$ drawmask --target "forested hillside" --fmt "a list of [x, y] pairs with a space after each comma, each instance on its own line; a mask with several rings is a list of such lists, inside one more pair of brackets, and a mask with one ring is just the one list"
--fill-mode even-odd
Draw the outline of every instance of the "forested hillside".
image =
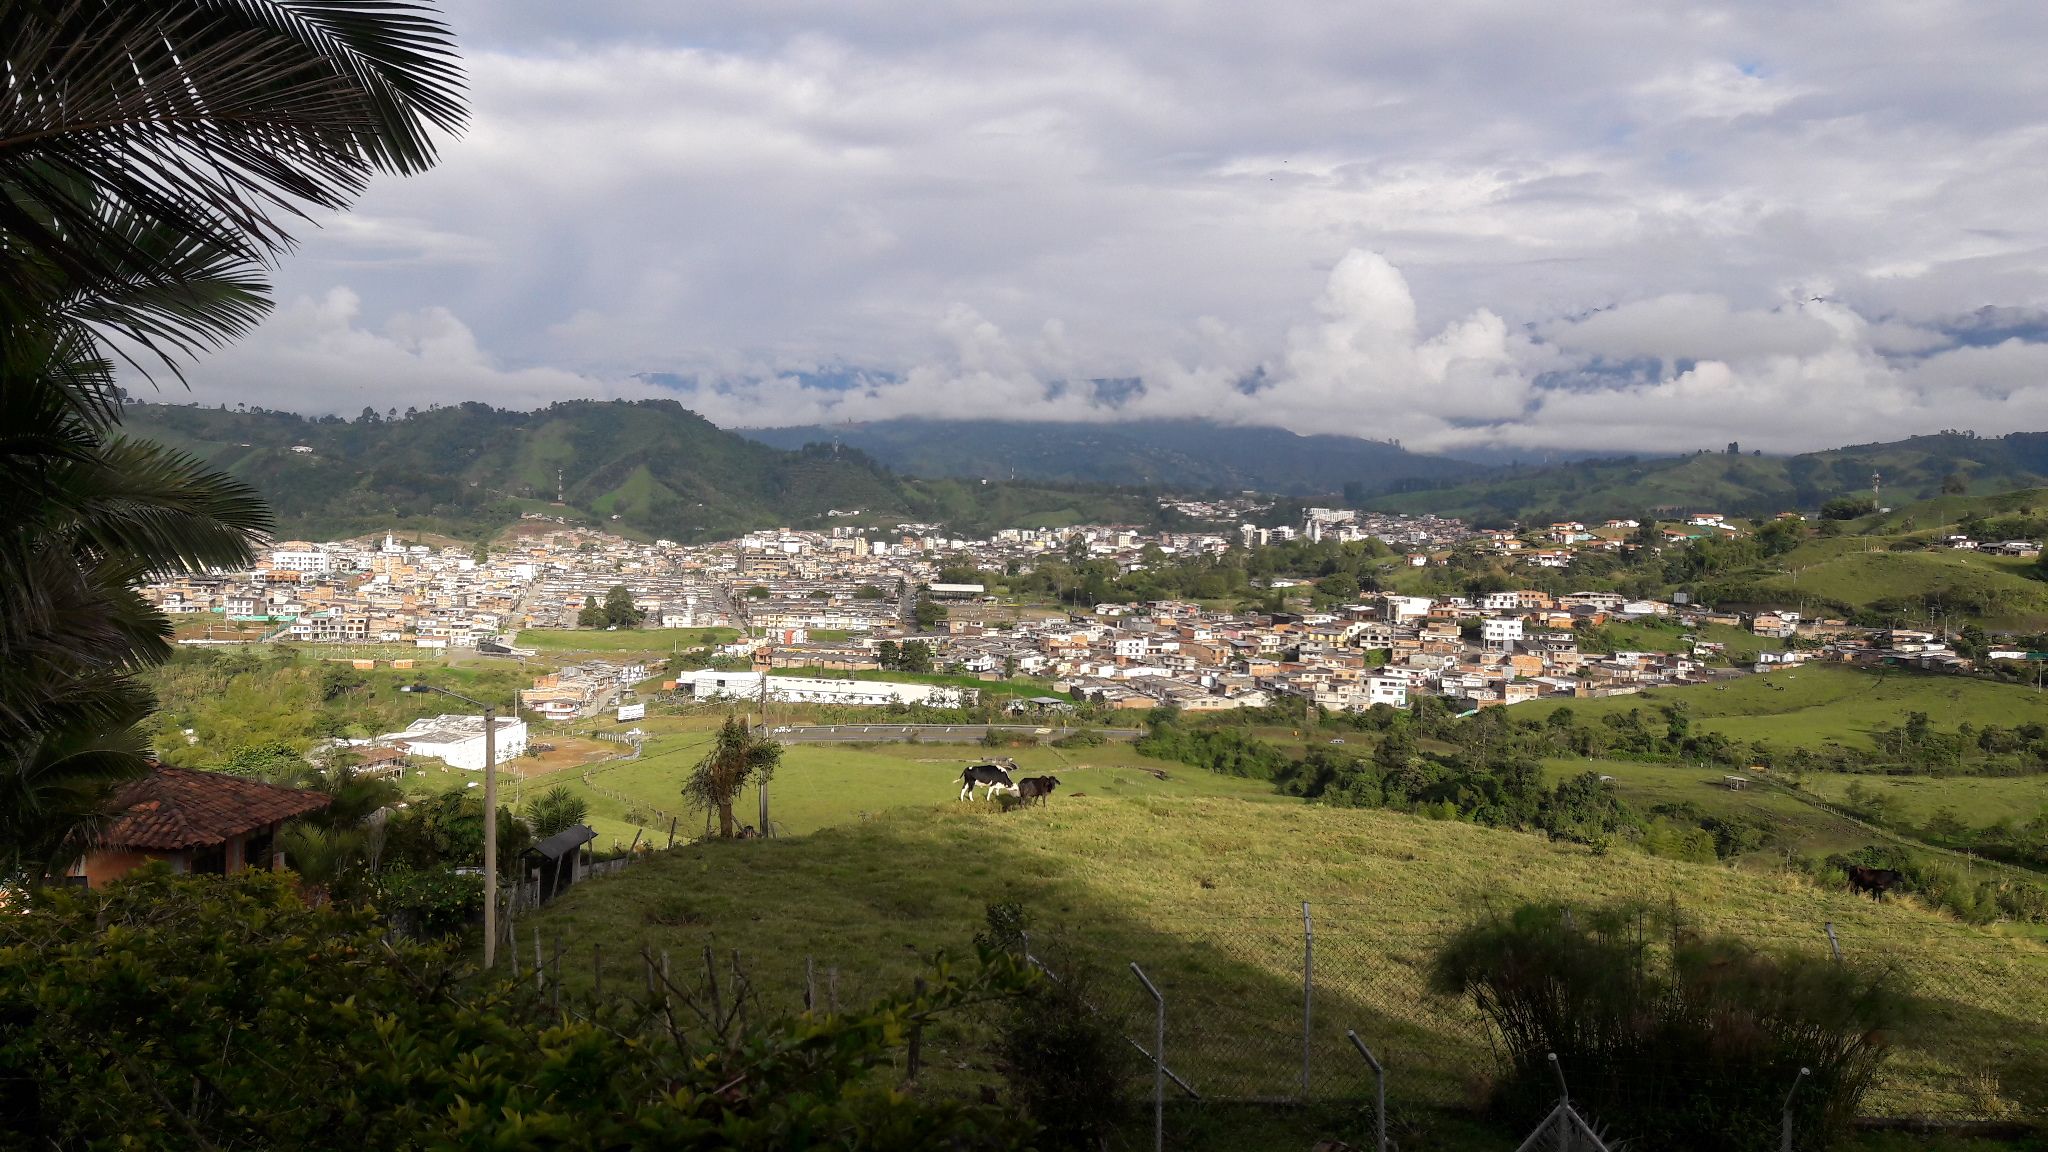
[[[827, 510], [863, 512], [832, 523], [893, 523], [906, 519], [942, 521], [968, 532], [1015, 524], [1055, 526], [1085, 520], [1148, 524], [1158, 513], [1156, 502], [1140, 493], [1088, 487], [904, 478], [857, 451], [830, 446], [784, 452], [721, 430], [672, 401], [567, 401], [533, 412], [500, 410], [481, 403], [381, 415], [367, 410], [355, 421], [268, 411], [130, 403], [124, 427], [129, 434], [168, 443], [256, 484], [275, 507], [282, 535], [320, 538], [399, 526], [472, 538], [531, 510], [570, 516], [619, 529], [685, 540], [727, 536], [768, 525], [822, 522]], [[553, 506], [559, 481], [563, 507]]]
[[1507, 469], [1479, 482], [1378, 498], [1373, 505], [1391, 510], [1463, 516], [1484, 522], [1603, 518], [1661, 512], [1717, 511], [1730, 515], [1766, 515], [1789, 509], [1811, 510], [1836, 496], [1871, 494], [1874, 476], [1881, 477], [1879, 496], [1889, 506], [1958, 490], [1994, 491], [2048, 484], [2048, 433], [2016, 433], [1991, 439], [1964, 432], [1946, 432], [1889, 443], [1867, 444], [1779, 458], [1730, 450], [1672, 458], [1608, 458], [1533, 469]]
[[855, 448], [896, 469], [920, 475], [1167, 487], [1187, 491], [1247, 489], [1293, 495], [1350, 494], [1353, 498], [1476, 477], [1487, 470], [1470, 462], [1410, 452], [1393, 443], [1338, 435], [1302, 436], [1279, 428], [1226, 426], [1198, 420], [1087, 424], [1005, 421], [940, 421], [904, 419], [845, 425], [742, 429], [743, 435], [786, 450], [824, 442]]

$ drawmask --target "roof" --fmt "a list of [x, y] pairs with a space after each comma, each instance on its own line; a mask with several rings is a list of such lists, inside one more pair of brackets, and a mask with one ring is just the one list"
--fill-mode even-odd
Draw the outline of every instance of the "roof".
[[576, 850], [586, 843], [595, 840], [597, 835], [591, 827], [578, 824], [551, 836], [532, 846], [528, 851], [536, 853], [549, 860], [556, 860]]
[[197, 771], [156, 764], [149, 774], [125, 788], [115, 799], [117, 815], [103, 839], [108, 848], [175, 850], [221, 844], [237, 835], [320, 809], [331, 801], [325, 794], [280, 786], [225, 773]]

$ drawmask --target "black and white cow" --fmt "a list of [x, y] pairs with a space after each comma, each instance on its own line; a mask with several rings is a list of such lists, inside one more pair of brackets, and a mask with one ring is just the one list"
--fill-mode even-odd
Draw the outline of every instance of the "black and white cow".
[[1000, 791], [1014, 795], [1018, 794], [1018, 788], [1005, 767], [996, 763], [984, 763], [971, 765], [963, 772], [960, 799], [964, 801], [970, 799], [973, 789], [978, 786], [986, 787], [984, 798], [990, 798]]

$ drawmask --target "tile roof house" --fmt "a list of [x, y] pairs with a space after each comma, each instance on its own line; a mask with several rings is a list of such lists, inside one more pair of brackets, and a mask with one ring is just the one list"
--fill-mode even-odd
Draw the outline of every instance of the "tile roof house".
[[167, 860], [175, 871], [222, 874], [248, 866], [266, 870], [283, 867], [283, 854], [276, 844], [276, 833], [284, 822], [325, 807], [331, 800], [322, 793], [284, 787], [225, 773], [196, 771], [159, 764], [116, 796], [115, 816], [96, 847], [71, 871], [95, 888], [153, 860]]

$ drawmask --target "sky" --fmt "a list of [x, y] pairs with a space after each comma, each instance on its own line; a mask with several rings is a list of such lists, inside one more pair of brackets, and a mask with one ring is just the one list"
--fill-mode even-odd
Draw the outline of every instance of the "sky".
[[671, 396], [726, 427], [826, 423], [906, 416], [1085, 421], [1186, 417], [1387, 439], [1428, 451], [1497, 447], [1588, 451], [1805, 450], [1956, 428], [1987, 434], [2048, 429], [2048, 76], [2048, 5], [1906, 0], [1775, 2], [1432, 0], [1426, 2], [998, 0], [944, 6], [876, 0], [450, 0], [445, 9], [466, 57], [474, 119], [425, 176], [379, 179], [349, 212], [319, 219], [276, 271], [278, 308], [256, 333], [189, 371], [193, 401], [348, 414], [470, 401], [517, 409], [574, 397]]

